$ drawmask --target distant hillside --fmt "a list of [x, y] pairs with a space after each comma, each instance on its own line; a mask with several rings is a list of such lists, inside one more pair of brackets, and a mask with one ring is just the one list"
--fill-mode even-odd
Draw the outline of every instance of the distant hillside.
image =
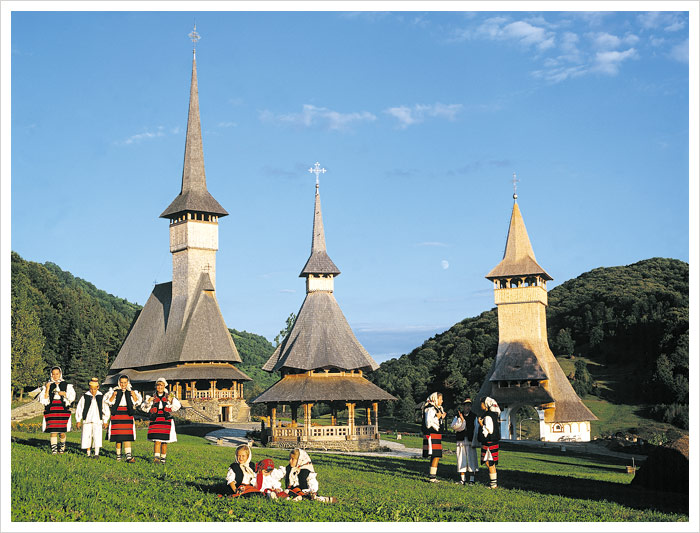
[[[11, 253], [12, 299], [12, 389], [18, 393], [26, 388], [32, 389], [48, 379], [47, 368], [56, 365], [60, 366], [70, 381], [83, 387], [94, 374], [102, 381], [142, 307], [97, 288], [92, 284], [65, 271], [51, 261], [43, 264], [24, 260], [17, 253]], [[279, 378], [262, 371], [261, 367], [275, 349], [265, 337], [231, 328], [231, 334], [243, 361], [239, 367], [255, 381], [243, 387], [246, 398], [255, 397]]]
[[[547, 314], [549, 343], [555, 354], [580, 359], [576, 372], [567, 373], [580, 394], [593, 393], [610, 403], [641, 404], [643, 408], [638, 413], [688, 429], [688, 356], [689, 268], [687, 263], [672, 259], [654, 258], [626, 266], [595, 269], [556, 287], [549, 292]], [[493, 308], [476, 317], [464, 319], [445, 332], [429, 339], [410, 353], [383, 363], [368, 378], [401, 400], [387, 406], [387, 414], [407, 419], [411, 418], [416, 404], [423, 401], [432, 390], [443, 391], [447, 407], [452, 407], [457, 399], [476, 395], [495, 357], [498, 343], [497, 310]]]

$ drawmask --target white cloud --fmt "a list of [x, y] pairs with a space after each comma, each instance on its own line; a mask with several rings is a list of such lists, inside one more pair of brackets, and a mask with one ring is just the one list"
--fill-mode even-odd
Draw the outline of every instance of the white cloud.
[[260, 121], [288, 124], [305, 127], [319, 126], [324, 127], [330, 130], [343, 130], [348, 128], [352, 123], [363, 122], [373, 122], [377, 117], [373, 114], [366, 111], [347, 113], [342, 113], [323, 107], [319, 107], [309, 104], [303, 104], [301, 113], [293, 113], [276, 115], [270, 111], [266, 110], [260, 113]]
[[443, 260], [442, 259], [441, 264], [442, 269], [447, 270], [449, 267], [449, 263], [447, 260]]
[[642, 27], [647, 30], [661, 28], [665, 31], [669, 32], [673, 32], [681, 30], [686, 27], [686, 15], [681, 15], [677, 13], [663, 12], [650, 12], [639, 15], [638, 19]]
[[[154, 138], [161, 137], [165, 136], [165, 129], [163, 126], [159, 126], [155, 131], [152, 130], [148, 131], [148, 130], [138, 134], [135, 134], [122, 141], [118, 141], [114, 144], [129, 145], [141, 142], [141, 141]], [[176, 133], [178, 132], [172, 129], [172, 133]]]
[[604, 32], [600, 32], [596, 33], [592, 33], [586, 34], [591, 40], [594, 47], [600, 50], [609, 50], [617, 48], [621, 43], [621, 39], [614, 35]]
[[575, 66], [551, 68], [547, 70], [537, 70], [532, 72], [532, 75], [536, 77], [553, 83], [557, 83], [586, 74], [589, 70], [585, 67], [580, 65]]
[[228, 121], [223, 121], [225, 122], [220, 122], [216, 125], [219, 127], [226, 128], [238, 126], [236, 122]]
[[282, 289], [278, 291], [281, 293], [294, 293], [298, 292], [294, 289]]
[[685, 41], [674, 46], [670, 51], [669, 56], [673, 59], [680, 62], [688, 63], [689, 59], [689, 41], [687, 38]]
[[411, 125], [419, 123], [424, 121], [426, 117], [444, 118], [451, 121], [455, 120], [456, 116], [463, 108], [462, 104], [444, 104], [438, 103], [428, 105], [422, 104], [416, 104], [412, 107], [400, 106], [388, 108], [384, 112], [396, 118], [399, 122], [399, 128], [404, 129]]
[[623, 52], [617, 51], [613, 51], [597, 52], [594, 64], [592, 68], [593, 71], [601, 72], [606, 74], [613, 75], [617, 74], [621, 63], [627, 59], [636, 57], [636, 51], [633, 47]]

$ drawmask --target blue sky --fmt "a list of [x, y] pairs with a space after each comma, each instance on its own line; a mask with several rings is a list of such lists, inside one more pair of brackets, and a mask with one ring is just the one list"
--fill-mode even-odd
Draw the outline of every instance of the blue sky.
[[[519, 203], [538, 262], [555, 278], [550, 288], [595, 267], [622, 265], [657, 256], [689, 260], [689, 185], [696, 188], [697, 176], [689, 180], [689, 16], [683, 12], [197, 12], [14, 12], [11, 16], [11, 49], [3, 49], [3, 61], [11, 59], [11, 249], [31, 261], [50, 261], [113, 294], [144, 305], [154, 285], [172, 279], [167, 221], [157, 217], [180, 191], [192, 52], [188, 35], [195, 19], [201, 39], [197, 48], [200, 107], [208, 189], [231, 216], [220, 219], [216, 295], [228, 326], [273, 338], [304, 300], [304, 281], [297, 276], [309, 255], [315, 178], [306, 170], [317, 161], [328, 171], [319, 178], [328, 252], [341, 271], [334, 293], [357, 336], [378, 362], [409, 351], [433, 334], [493, 307], [492, 287], [484, 276], [502, 257], [512, 204], [512, 174], [517, 172]], [[75, 9], [95, 8], [81, 2]]]

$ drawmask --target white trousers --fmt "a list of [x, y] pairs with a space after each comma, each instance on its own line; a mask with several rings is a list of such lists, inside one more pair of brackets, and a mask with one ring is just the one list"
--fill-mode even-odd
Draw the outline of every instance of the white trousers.
[[466, 472], [478, 472], [477, 454], [477, 450], [473, 448], [465, 441], [458, 441], [456, 444], [457, 468], [459, 473]]
[[102, 446], [102, 423], [88, 423], [84, 422], [82, 429], [82, 437], [81, 448], [84, 449], [95, 447], [95, 453], [97, 453]]

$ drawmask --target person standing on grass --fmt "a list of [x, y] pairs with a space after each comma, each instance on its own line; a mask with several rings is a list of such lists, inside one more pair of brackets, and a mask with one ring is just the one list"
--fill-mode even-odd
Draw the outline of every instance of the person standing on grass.
[[177, 440], [174, 421], [170, 413], [180, 410], [181, 405], [179, 401], [172, 393], [169, 394], [166, 388], [168, 384], [165, 378], [161, 377], [156, 382], [155, 387], [156, 389], [152, 396], [148, 396], [142, 406], [142, 410], [148, 413], [151, 420], [148, 428], [147, 439], [154, 441], [154, 458], [153, 462], [157, 464], [166, 464], [167, 444]]
[[475, 436], [481, 445], [481, 463], [487, 465], [489, 472], [489, 487], [493, 489], [497, 488], [497, 476], [496, 467], [498, 463], [499, 455], [500, 427], [499, 419], [500, 409], [497, 403], [493, 398], [487, 397], [483, 397], [480, 402], [480, 406], [483, 414], [478, 420], [479, 428]]
[[439, 461], [442, 456], [442, 435], [440, 432], [440, 422], [446, 415], [442, 407], [443, 397], [441, 392], [434, 392], [428, 398], [424, 404], [423, 413], [422, 431], [424, 436], [423, 443], [423, 457], [431, 459], [428, 482], [434, 483], [438, 482], [436, 475]]
[[466, 485], [466, 473], [469, 472], [469, 484], [473, 485], [475, 481], [475, 473], [478, 469], [476, 450], [472, 445], [475, 429], [478, 425], [476, 414], [471, 411], [472, 402], [470, 398], [466, 398], [463, 403], [461, 411], [458, 411], [451, 424], [452, 429], [456, 431], [456, 445], [457, 469], [460, 476], [460, 485]]
[[89, 390], [82, 395], [76, 407], [76, 425], [78, 429], [82, 429], [82, 434], [81, 449], [87, 449], [87, 457], [91, 457], [91, 448], [94, 444], [94, 458], [98, 459], [100, 449], [102, 446], [102, 430], [107, 428], [107, 424], [110, 416], [110, 411], [104, 400], [103, 394], [99, 390], [99, 381], [97, 377], [92, 377], [89, 383]]
[[117, 462], [121, 460], [122, 443], [125, 451], [126, 462], [131, 463], [136, 462], [131, 453], [131, 444], [136, 440], [136, 433], [134, 417], [135, 409], [142, 401], [140, 393], [132, 389], [128, 376], [120, 374], [117, 387], [108, 391], [105, 400], [110, 409], [111, 418], [108, 431], [108, 437], [111, 442], [115, 442]]
[[45, 384], [41, 393], [37, 396], [37, 400], [44, 406], [44, 414], [42, 422], [42, 431], [50, 434], [51, 451], [53, 455], [65, 453], [66, 445], [66, 432], [71, 430], [71, 413], [69, 407], [74, 400], [76, 395], [73, 386], [65, 381], [60, 367], [54, 365], [50, 372], [50, 380]]

